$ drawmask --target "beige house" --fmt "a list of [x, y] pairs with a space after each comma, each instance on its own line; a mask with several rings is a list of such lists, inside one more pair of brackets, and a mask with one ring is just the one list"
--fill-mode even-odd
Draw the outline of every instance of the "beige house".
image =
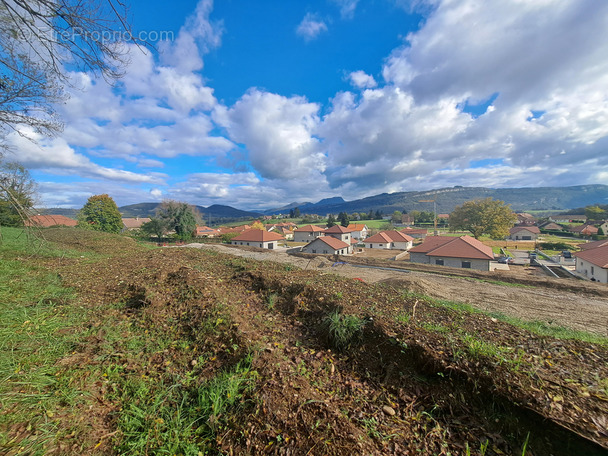
[[254, 229], [250, 229], [235, 237], [231, 241], [232, 245], [248, 246], [269, 249], [277, 249], [279, 240], [284, 240], [284, 237], [276, 233], [263, 230]]
[[312, 241], [301, 249], [303, 253], [320, 254], [346, 255], [352, 253], [352, 246], [343, 241], [342, 241], [331, 236], [322, 236]]
[[410, 261], [417, 263], [421, 263], [459, 268], [465, 268], [486, 271], [492, 270], [492, 263], [494, 259], [494, 255], [491, 248], [485, 245], [479, 241], [469, 236], [454, 237], [444, 236], [428, 236], [421, 245], [410, 249]]
[[576, 263], [576, 272], [592, 280], [604, 283], [608, 283], [608, 243], [598, 247], [590, 248], [574, 254]]
[[318, 226], [314, 225], [308, 225], [298, 228], [293, 231], [293, 242], [309, 242], [319, 237], [324, 235], [324, 229]]
[[540, 234], [540, 229], [535, 226], [516, 226], [510, 229], [508, 239], [512, 240], [531, 241], [536, 241]]
[[365, 239], [365, 247], [369, 249], [387, 249], [408, 250], [412, 248], [414, 238], [398, 231], [384, 231]]
[[350, 245], [351, 243], [351, 237], [352, 232], [349, 228], [339, 225], [335, 225], [329, 228], [324, 231], [325, 236], [330, 236], [345, 242]]

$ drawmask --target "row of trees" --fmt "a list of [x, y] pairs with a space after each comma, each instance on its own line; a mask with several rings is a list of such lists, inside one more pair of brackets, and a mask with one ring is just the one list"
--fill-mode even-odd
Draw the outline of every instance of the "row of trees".
[[[155, 216], [148, 222], [143, 224], [141, 229], [146, 235], [158, 237], [159, 241], [169, 232], [174, 232], [179, 239], [186, 240], [191, 238], [196, 229], [197, 224], [201, 222], [201, 216], [194, 207], [185, 203], [174, 201], [164, 201], [159, 207]], [[91, 196], [78, 215], [79, 226], [90, 229], [118, 234], [123, 228], [122, 217], [114, 200], [106, 194]]]

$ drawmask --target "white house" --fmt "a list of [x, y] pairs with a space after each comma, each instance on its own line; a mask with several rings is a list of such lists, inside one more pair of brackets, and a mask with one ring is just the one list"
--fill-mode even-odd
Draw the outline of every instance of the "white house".
[[231, 241], [231, 245], [249, 246], [267, 249], [276, 249], [278, 246], [278, 241], [283, 240], [285, 238], [277, 233], [258, 229], [250, 229], [235, 237]]
[[604, 245], [596, 248], [590, 248], [574, 254], [576, 263], [576, 272], [592, 280], [604, 283], [608, 283], [608, 245]]
[[459, 268], [465, 268], [486, 271], [491, 271], [491, 263], [494, 259], [493, 250], [479, 241], [469, 236], [454, 237], [444, 236], [427, 236], [422, 244], [410, 249], [410, 261], [417, 263], [422, 263]]
[[384, 231], [365, 239], [365, 247], [369, 249], [389, 249], [408, 250], [412, 248], [414, 238], [398, 231]]
[[349, 229], [340, 225], [335, 225], [329, 228], [324, 231], [325, 236], [330, 236], [342, 241], [350, 245], [351, 243], [351, 236], [352, 230]]
[[349, 224], [347, 228], [351, 230], [351, 237], [358, 240], [363, 240], [367, 238], [369, 229], [368, 229], [367, 225], [363, 224]]
[[324, 235], [324, 229], [318, 226], [314, 225], [308, 225], [298, 228], [293, 231], [294, 236], [293, 238], [294, 242], [309, 242], [319, 237]]
[[312, 241], [302, 248], [302, 252], [316, 254], [335, 254], [344, 255], [352, 253], [352, 246], [343, 241], [342, 241], [331, 236], [322, 236]]
[[540, 229], [536, 226], [516, 226], [510, 229], [508, 239], [512, 240], [531, 241], [536, 241], [540, 234]]

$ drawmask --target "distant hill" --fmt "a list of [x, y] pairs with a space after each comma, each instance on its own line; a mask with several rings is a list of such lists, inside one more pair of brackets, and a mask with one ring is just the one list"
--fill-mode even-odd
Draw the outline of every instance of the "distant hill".
[[64, 208], [41, 208], [39, 209], [35, 209], [39, 215], [62, 215], [69, 218], [77, 219], [77, 214], [79, 211], [78, 209]]
[[[513, 188], [455, 187], [427, 191], [399, 192], [390, 194], [386, 193], [352, 201], [345, 201], [338, 197], [326, 199], [313, 204], [306, 204], [298, 206], [302, 213], [314, 213], [322, 215], [329, 213], [379, 211], [385, 214], [389, 214], [397, 210], [408, 212], [412, 210], [433, 211], [433, 203], [420, 201], [425, 200], [436, 200], [437, 213], [449, 213], [467, 201], [490, 197], [509, 203], [514, 211], [539, 210], [565, 210], [595, 204], [608, 204], [608, 185], [591, 185], [564, 187]], [[270, 214], [287, 213], [283, 210], [277, 209], [264, 212]]]
[[[212, 205], [208, 207], [195, 206], [202, 215], [206, 223], [216, 224], [220, 222], [225, 223], [232, 221], [237, 221], [241, 219], [248, 219], [260, 217], [262, 213], [245, 211], [228, 206], [222, 205]], [[140, 203], [118, 207], [123, 217], [153, 217], [160, 203]]]

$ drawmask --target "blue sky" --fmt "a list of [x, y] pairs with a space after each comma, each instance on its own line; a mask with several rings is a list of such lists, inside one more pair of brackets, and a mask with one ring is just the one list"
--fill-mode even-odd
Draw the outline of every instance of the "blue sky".
[[417, 190], [454, 186], [522, 187], [608, 183], [608, 3], [594, 0], [339, 0], [283, 2], [278, 1], [210, 0], [170, 2], [155, 0], [130, 2], [130, 15], [134, 32], [169, 37], [145, 52], [131, 45], [131, 63], [119, 84], [113, 88], [89, 74], [73, 71], [69, 99], [57, 108], [66, 126], [57, 138], [42, 138], [27, 130], [21, 132], [37, 140], [37, 145], [13, 134], [14, 157], [28, 167], [40, 184], [41, 205], [80, 208], [91, 194], [109, 193], [119, 205], [173, 199], [200, 205], [225, 204], [244, 209], [261, 209], [337, 196], [350, 200], [385, 192]]

